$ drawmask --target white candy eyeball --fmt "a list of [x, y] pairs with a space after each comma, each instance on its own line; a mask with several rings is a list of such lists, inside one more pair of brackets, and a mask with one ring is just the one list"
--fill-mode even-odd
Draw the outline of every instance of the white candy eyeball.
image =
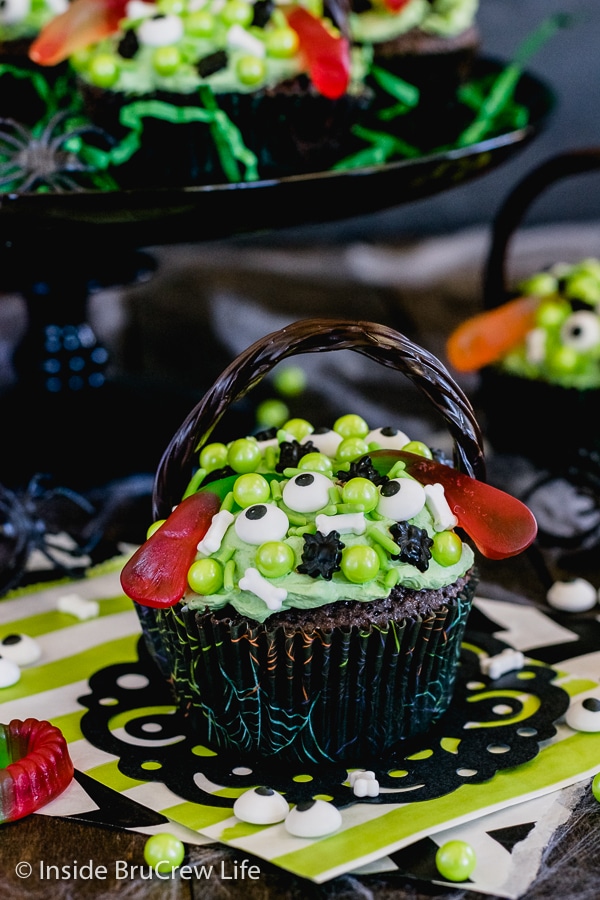
[[583, 310], [578, 310], [568, 317], [562, 325], [560, 334], [562, 342], [567, 346], [580, 351], [586, 351], [591, 349], [600, 344], [600, 318], [594, 312]]
[[333, 485], [333, 481], [321, 473], [315, 472], [303, 472], [291, 478], [284, 486], [282, 492], [283, 501], [291, 510], [303, 513], [314, 512], [326, 506], [329, 501], [329, 491]]
[[37, 642], [27, 635], [23, 634], [9, 634], [0, 641], [0, 656], [13, 662], [20, 667], [25, 667], [35, 663], [41, 658], [41, 648]]
[[423, 486], [415, 480], [407, 478], [390, 479], [380, 487], [380, 496], [377, 507], [377, 512], [386, 517], [398, 521], [406, 521], [417, 515], [425, 505], [427, 496]]
[[17, 683], [20, 679], [21, 675], [21, 671], [18, 665], [14, 662], [4, 657], [0, 657], [0, 688], [3, 688], [11, 686]]
[[242, 821], [249, 824], [266, 825], [283, 822], [290, 810], [288, 803], [281, 794], [268, 787], [261, 786], [246, 791], [236, 799], [233, 808], [234, 815]]
[[237, 517], [234, 524], [235, 532], [242, 541], [257, 546], [265, 542], [282, 540], [286, 535], [289, 528], [289, 521], [285, 513], [276, 504], [266, 504], [262, 503], [250, 506], [243, 510]]
[[338, 809], [329, 802], [319, 799], [300, 802], [290, 811], [285, 820], [285, 827], [288, 832], [296, 837], [315, 838], [330, 834], [337, 830], [342, 825], [342, 816]]
[[9, 25], [16, 24], [23, 21], [29, 14], [31, 7], [31, 0], [5, 0], [0, 5], [0, 25]]
[[145, 19], [139, 26], [137, 30], [137, 35], [140, 45], [156, 47], [167, 46], [178, 43], [182, 39], [184, 32], [183, 22], [179, 16], [171, 15], [160, 15], [156, 17]]
[[310, 434], [310, 440], [317, 450], [319, 452], [331, 458], [335, 458], [339, 445], [343, 439], [340, 434], [331, 429], [325, 428], [318, 428]]
[[583, 578], [576, 578], [571, 581], [556, 581], [549, 589], [546, 596], [548, 604], [557, 610], [571, 612], [582, 612], [592, 609], [598, 601], [598, 593], [592, 584]]
[[370, 431], [365, 439], [367, 444], [377, 444], [380, 449], [401, 449], [409, 443], [410, 439], [405, 433], [398, 429], [388, 426], [376, 429]]
[[565, 720], [567, 725], [577, 731], [586, 732], [600, 732], [600, 694], [597, 696], [590, 696], [572, 703], [566, 713]]

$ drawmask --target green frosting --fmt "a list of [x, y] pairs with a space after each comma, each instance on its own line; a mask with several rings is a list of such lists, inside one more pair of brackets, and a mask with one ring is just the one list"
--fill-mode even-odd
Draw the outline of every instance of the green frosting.
[[517, 377], [541, 381], [561, 387], [587, 390], [600, 388], [600, 259], [586, 259], [574, 264], [558, 264], [544, 272], [536, 273], [519, 285], [521, 294], [540, 297], [533, 328], [497, 365], [503, 371]]
[[[271, 444], [269, 448], [259, 442], [262, 452], [260, 462], [252, 468], [271, 482], [271, 495], [264, 503], [268, 506], [277, 506], [288, 514], [290, 519], [288, 531], [280, 540], [293, 550], [294, 565], [286, 574], [266, 580], [271, 588], [283, 588], [286, 593], [279, 606], [271, 609], [260, 594], [239, 586], [248, 568], [258, 569], [257, 552], [261, 544], [248, 543], [237, 535], [233, 521], [228, 527], [218, 549], [211, 554], [199, 553], [196, 559], [213, 558], [226, 574], [223, 586], [213, 593], [197, 594], [190, 590], [184, 599], [191, 609], [219, 609], [230, 604], [241, 614], [261, 623], [275, 611], [293, 608], [310, 609], [341, 600], [368, 602], [387, 597], [395, 584], [415, 590], [438, 589], [453, 583], [473, 566], [474, 553], [468, 545], [459, 541], [460, 557], [448, 565], [442, 565], [425, 550], [426, 561], [418, 567], [413, 560], [392, 559], [401, 553], [389, 530], [397, 521], [377, 513], [377, 508], [364, 514], [366, 529], [364, 533], [340, 533], [339, 538], [344, 548], [367, 547], [369, 553], [376, 552], [379, 558], [379, 570], [375, 576], [355, 584], [340, 569], [327, 577], [304, 574], [297, 570], [303, 561], [304, 540], [303, 532], [316, 532], [315, 517], [321, 513], [332, 515], [355, 511], [341, 501], [342, 480], [336, 480], [336, 472], [349, 469], [350, 463], [332, 458], [332, 475], [327, 475], [338, 485], [333, 490], [333, 501], [315, 512], [301, 513], [290, 511], [281, 499], [281, 490], [294, 474], [313, 471], [302, 463], [303, 451], [299, 449], [298, 469], [286, 470], [283, 475], [274, 473], [274, 464], [279, 457], [279, 450]], [[232, 498], [232, 490], [236, 477], [205, 485], [225, 497], [224, 506], [237, 518], [243, 511]], [[432, 538], [436, 533], [433, 516], [425, 504], [408, 522], [421, 531], [422, 538]], [[201, 469], [193, 480], [186, 494], [193, 493], [201, 484], [205, 473]], [[400, 468], [391, 472], [393, 477], [415, 480]], [[293, 441], [290, 434], [283, 430], [278, 433], [278, 441]], [[298, 447], [315, 438], [309, 435], [296, 442]], [[369, 442], [369, 450], [379, 449], [380, 444]], [[400, 445], [406, 446], [405, 436]]]
[[[142, 33], [148, 21], [142, 18], [122, 20], [120, 31], [70, 58], [71, 64], [83, 80], [129, 97], [138, 97], [159, 91], [193, 95], [200, 87], [207, 86], [216, 94], [235, 93], [251, 93], [273, 87], [306, 71], [306, 62], [297, 48], [285, 51], [272, 43], [273, 34], [289, 31], [286, 20], [280, 8], [276, 5], [267, 23], [260, 27], [239, 21], [232, 25], [226, 18], [226, 11], [236, 0], [223, 4], [222, 8], [208, 2], [201, 5], [184, 1], [180, 8], [166, 9], [158, 2], [157, 10], [166, 14], [165, 34], [170, 34], [170, 27], [181, 25], [181, 35], [166, 38], [163, 47], [145, 43]], [[367, 56], [359, 47], [351, 50], [351, 81], [349, 92], [354, 93], [363, 82], [368, 64]], [[164, 48], [175, 51], [177, 62], [167, 70], [156, 63], [156, 58]], [[240, 68], [250, 57], [256, 61], [258, 74], [248, 80], [240, 76]], [[223, 52], [226, 57], [215, 66], [215, 71], [204, 70], [205, 74], [200, 74], [199, 65]], [[125, 41], [135, 37], [138, 42], [133, 56], [122, 49]], [[207, 20], [199, 28], [197, 15], [204, 13]], [[239, 0], [238, 5], [252, 11], [252, 4]], [[109, 60], [114, 68], [110, 75], [106, 74]], [[306, 2], [305, 6], [314, 12], [315, 3]]]
[[350, 24], [353, 39], [362, 43], [378, 43], [395, 39], [413, 29], [417, 28], [428, 34], [441, 37], [452, 37], [462, 33], [474, 24], [480, 0], [412, 0], [396, 13], [390, 12], [382, 2], [374, 4], [371, 9], [351, 15]]

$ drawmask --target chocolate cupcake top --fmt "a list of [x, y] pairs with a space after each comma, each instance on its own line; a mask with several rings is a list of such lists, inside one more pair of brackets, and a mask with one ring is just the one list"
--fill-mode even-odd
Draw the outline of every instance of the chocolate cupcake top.
[[479, 5], [479, 0], [381, 0], [351, 0], [351, 9], [350, 26], [353, 39], [362, 43], [379, 43], [392, 40], [415, 31], [437, 38], [453, 38], [472, 28], [474, 24]]

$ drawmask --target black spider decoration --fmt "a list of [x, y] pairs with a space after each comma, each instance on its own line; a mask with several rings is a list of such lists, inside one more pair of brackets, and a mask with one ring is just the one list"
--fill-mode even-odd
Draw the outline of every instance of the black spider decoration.
[[370, 456], [364, 456], [359, 459], [352, 461], [347, 471], [339, 470], [336, 477], [341, 481], [345, 482], [355, 477], [360, 477], [365, 478], [377, 485], [381, 485], [386, 483], [390, 480], [387, 475], [381, 475], [373, 466]]
[[397, 522], [389, 528], [394, 540], [398, 545], [400, 553], [391, 557], [409, 565], [414, 565], [419, 571], [424, 572], [428, 569], [431, 556], [430, 548], [433, 544], [433, 540], [429, 536], [426, 530], [406, 522]]
[[276, 466], [276, 472], [283, 473], [286, 468], [296, 468], [301, 458], [305, 455], [317, 451], [316, 447], [310, 440], [301, 445], [299, 441], [294, 440], [292, 441], [283, 441], [279, 446], [280, 455], [279, 460]]
[[302, 553], [302, 562], [298, 567], [298, 572], [308, 575], [313, 578], [322, 577], [326, 580], [331, 580], [333, 573], [340, 570], [340, 563], [343, 549], [345, 545], [340, 541], [340, 537], [338, 531], [331, 531], [326, 535], [320, 532], [314, 534], [304, 533], [304, 547]]

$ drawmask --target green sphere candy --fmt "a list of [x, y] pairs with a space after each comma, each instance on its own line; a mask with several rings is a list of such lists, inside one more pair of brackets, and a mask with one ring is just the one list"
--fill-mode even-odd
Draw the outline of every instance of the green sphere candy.
[[[306, 386], [306, 376], [304, 370], [297, 366], [287, 366], [274, 374], [273, 380], [274, 388], [282, 395], [288, 397], [295, 397], [301, 395]], [[289, 31], [297, 38], [296, 33], [289, 29], [284, 30]]]
[[429, 459], [433, 459], [433, 455], [431, 449], [424, 443], [420, 441], [410, 441], [401, 449]]
[[460, 560], [462, 552], [462, 542], [459, 536], [455, 532], [449, 531], [443, 531], [435, 534], [433, 538], [433, 544], [431, 547], [431, 553], [433, 558], [438, 564], [446, 567], [454, 565]]
[[103, 88], [110, 88], [117, 82], [119, 75], [119, 65], [117, 57], [108, 53], [104, 53], [97, 55], [91, 59], [88, 68], [88, 76], [90, 81], [96, 86]]
[[212, 36], [215, 30], [215, 17], [208, 10], [200, 9], [192, 12], [184, 19], [185, 31], [194, 37], [202, 37], [207, 38]]
[[592, 783], [592, 791], [593, 795], [598, 802], [600, 802], [600, 772], [593, 777]]
[[223, 572], [221, 564], [215, 559], [211, 558], [204, 558], [195, 561], [189, 568], [187, 578], [190, 588], [197, 594], [206, 596], [218, 592], [223, 584]]
[[147, 864], [160, 873], [169, 873], [174, 868], [180, 866], [185, 857], [185, 846], [178, 838], [171, 834], [167, 833], [160, 833], [152, 836], [147, 840], [144, 849], [144, 858]]
[[547, 299], [542, 301], [537, 308], [535, 312], [535, 324], [540, 327], [549, 329], [561, 325], [571, 311], [571, 306], [566, 300], [556, 299]]
[[576, 271], [567, 278], [564, 292], [566, 297], [573, 299], [579, 299], [595, 305], [600, 301], [600, 283], [596, 277], [584, 271]]
[[240, 82], [246, 86], [257, 85], [263, 80], [266, 74], [266, 65], [263, 59], [257, 56], [246, 54], [238, 59], [236, 65], [236, 74]]
[[342, 489], [342, 499], [344, 503], [355, 504], [361, 504], [366, 513], [376, 508], [379, 498], [379, 493], [375, 484], [367, 479], [362, 477], [355, 477], [348, 480], [344, 485]]
[[522, 294], [527, 296], [544, 297], [557, 293], [558, 285], [556, 277], [548, 272], [544, 273], [538, 273], [526, 279], [519, 284], [519, 289]]
[[435, 857], [436, 867], [444, 879], [454, 882], [462, 882], [469, 878], [476, 866], [476, 857], [473, 848], [464, 841], [452, 840], [441, 846], [438, 850]]
[[267, 502], [271, 495], [269, 483], [263, 476], [257, 473], [246, 473], [237, 478], [233, 486], [233, 496], [237, 504], [243, 509], [253, 505]]
[[253, 5], [242, 0], [228, 0], [220, 11], [220, 17], [227, 26], [238, 25], [245, 27], [251, 23], [253, 16]]
[[174, 46], [164, 46], [156, 48], [152, 56], [152, 64], [157, 73], [163, 76], [168, 76], [172, 75], [177, 71], [181, 64], [181, 54], [178, 48]]
[[202, 449], [199, 456], [199, 463], [201, 468], [205, 469], [208, 473], [226, 466], [228, 457], [228, 451], [225, 444], [215, 442], [205, 445]]
[[261, 428], [281, 428], [289, 417], [289, 408], [283, 401], [274, 398], [264, 400], [257, 406], [256, 415], [257, 424]]
[[[282, 26], [268, 30], [265, 29], [264, 35], [267, 53], [270, 57], [281, 59], [292, 58], [297, 51], [299, 46], [299, 41], [297, 33], [291, 28]], [[301, 369], [298, 370], [304, 375]]]
[[332, 474], [333, 468], [331, 459], [326, 455], [319, 452], [312, 452], [304, 455], [298, 462], [298, 468], [304, 471], [319, 472], [328, 475]]
[[365, 441], [361, 438], [357, 436], [349, 437], [342, 440], [337, 449], [336, 456], [339, 461], [351, 461], [361, 456], [365, 455], [368, 451], [368, 447]]
[[262, 575], [268, 578], [275, 578], [287, 575], [293, 568], [295, 564], [295, 557], [293, 549], [287, 544], [281, 541], [269, 541], [259, 546], [256, 553], [256, 567]]
[[302, 442], [308, 435], [312, 433], [314, 429], [310, 422], [301, 418], [292, 418], [285, 422], [283, 426], [283, 430], [290, 433], [297, 441]]
[[547, 361], [548, 371], [553, 375], [559, 376], [576, 371], [581, 361], [581, 353], [575, 348], [570, 346], [562, 345], [555, 348], [548, 354]]
[[259, 464], [262, 456], [260, 448], [255, 440], [245, 438], [241, 438], [232, 442], [228, 448], [227, 461], [234, 471], [241, 474], [255, 471]]
[[372, 580], [378, 575], [380, 567], [380, 563], [378, 554], [372, 547], [364, 545], [354, 545], [343, 550], [340, 564], [342, 572], [350, 582], [358, 584], [364, 583]]
[[360, 416], [356, 414], [348, 414], [338, 418], [334, 424], [332, 429], [344, 438], [355, 437], [364, 438], [369, 432], [369, 427], [364, 419]]

